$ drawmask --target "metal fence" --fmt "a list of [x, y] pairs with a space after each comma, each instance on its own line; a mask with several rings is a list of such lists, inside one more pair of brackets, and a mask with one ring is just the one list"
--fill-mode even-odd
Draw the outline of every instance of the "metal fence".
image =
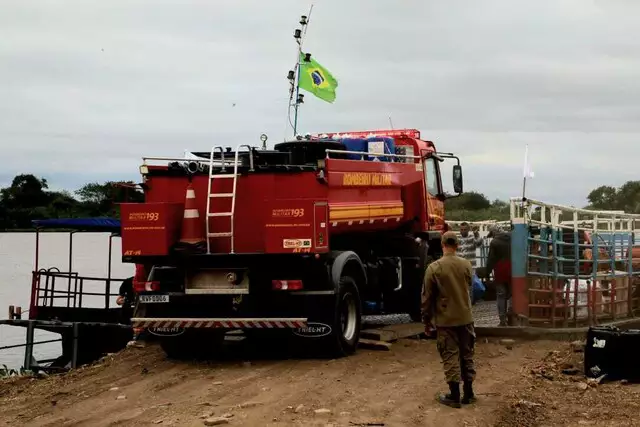
[[597, 324], [632, 317], [640, 311], [640, 246], [636, 246], [636, 223], [640, 215], [614, 211], [595, 211], [546, 203], [529, 199], [524, 202], [520, 199], [511, 199], [512, 250], [512, 304], [517, 323], [543, 327], [562, 327]]
[[77, 272], [62, 272], [54, 267], [46, 270], [41, 269], [32, 273], [34, 305], [31, 309], [43, 307], [90, 308], [107, 309], [117, 307], [114, 303], [118, 293], [118, 284], [122, 282], [122, 279], [80, 276]]

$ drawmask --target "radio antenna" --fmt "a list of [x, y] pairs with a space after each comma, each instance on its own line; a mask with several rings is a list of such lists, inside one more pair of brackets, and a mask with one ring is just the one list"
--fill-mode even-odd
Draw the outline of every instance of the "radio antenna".
[[[287, 77], [290, 83], [289, 110], [288, 114], [290, 123], [293, 129], [294, 138], [297, 133], [298, 111], [299, 107], [304, 101], [304, 95], [300, 94], [299, 89], [299, 85], [301, 68], [300, 59], [302, 55], [302, 48], [313, 8], [313, 3], [307, 15], [302, 15], [298, 24], [302, 26], [294, 31], [294, 38], [298, 46], [296, 50], [296, 64], [294, 70], [290, 70]], [[290, 110], [292, 106], [294, 109], [294, 118], [293, 123], [291, 123], [290, 116]]]

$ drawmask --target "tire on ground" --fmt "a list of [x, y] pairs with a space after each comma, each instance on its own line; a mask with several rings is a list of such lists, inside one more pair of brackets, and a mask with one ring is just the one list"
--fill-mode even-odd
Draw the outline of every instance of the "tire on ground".
[[340, 280], [334, 306], [333, 315], [330, 321], [331, 331], [323, 341], [323, 346], [330, 355], [334, 357], [341, 357], [353, 354], [357, 348], [360, 335], [361, 325], [361, 303], [358, 288], [355, 280], [349, 276], [343, 276]]

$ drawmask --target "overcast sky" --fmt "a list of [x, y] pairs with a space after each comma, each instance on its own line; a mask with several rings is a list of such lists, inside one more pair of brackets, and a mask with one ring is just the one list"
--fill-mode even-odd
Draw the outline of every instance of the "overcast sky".
[[[524, 147], [528, 143], [534, 178], [528, 186], [528, 196], [557, 203], [584, 205], [587, 192], [601, 184], [616, 185], [639, 178], [637, 167], [640, 156], [640, 2], [632, 0], [447, 1], [421, 0], [316, 0], [304, 47], [340, 81], [334, 105], [308, 95], [300, 112], [301, 132], [342, 131], [387, 128], [390, 114], [395, 127], [420, 128], [424, 139], [433, 139], [440, 150], [457, 152], [463, 163], [466, 190], [477, 190], [497, 199], [521, 194]], [[2, 0], [0, 18], [0, 185], [6, 185], [16, 173], [33, 173], [47, 178], [54, 188], [76, 189], [88, 181], [137, 179], [141, 155], [182, 156], [184, 149], [207, 151], [213, 145], [259, 144], [259, 134], [268, 133], [270, 144], [292, 134], [286, 127], [288, 94], [287, 71], [294, 66], [296, 53], [292, 35], [300, 15], [307, 13], [310, 3], [298, 0], [167, 0], [51, 1]]]

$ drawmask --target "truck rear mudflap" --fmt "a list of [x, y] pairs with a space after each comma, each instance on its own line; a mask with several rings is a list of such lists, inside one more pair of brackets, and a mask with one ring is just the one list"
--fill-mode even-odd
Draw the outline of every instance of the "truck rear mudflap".
[[294, 329], [307, 327], [307, 318], [199, 318], [195, 319], [181, 318], [131, 318], [133, 328], [185, 329], [186, 328], [213, 329]]

